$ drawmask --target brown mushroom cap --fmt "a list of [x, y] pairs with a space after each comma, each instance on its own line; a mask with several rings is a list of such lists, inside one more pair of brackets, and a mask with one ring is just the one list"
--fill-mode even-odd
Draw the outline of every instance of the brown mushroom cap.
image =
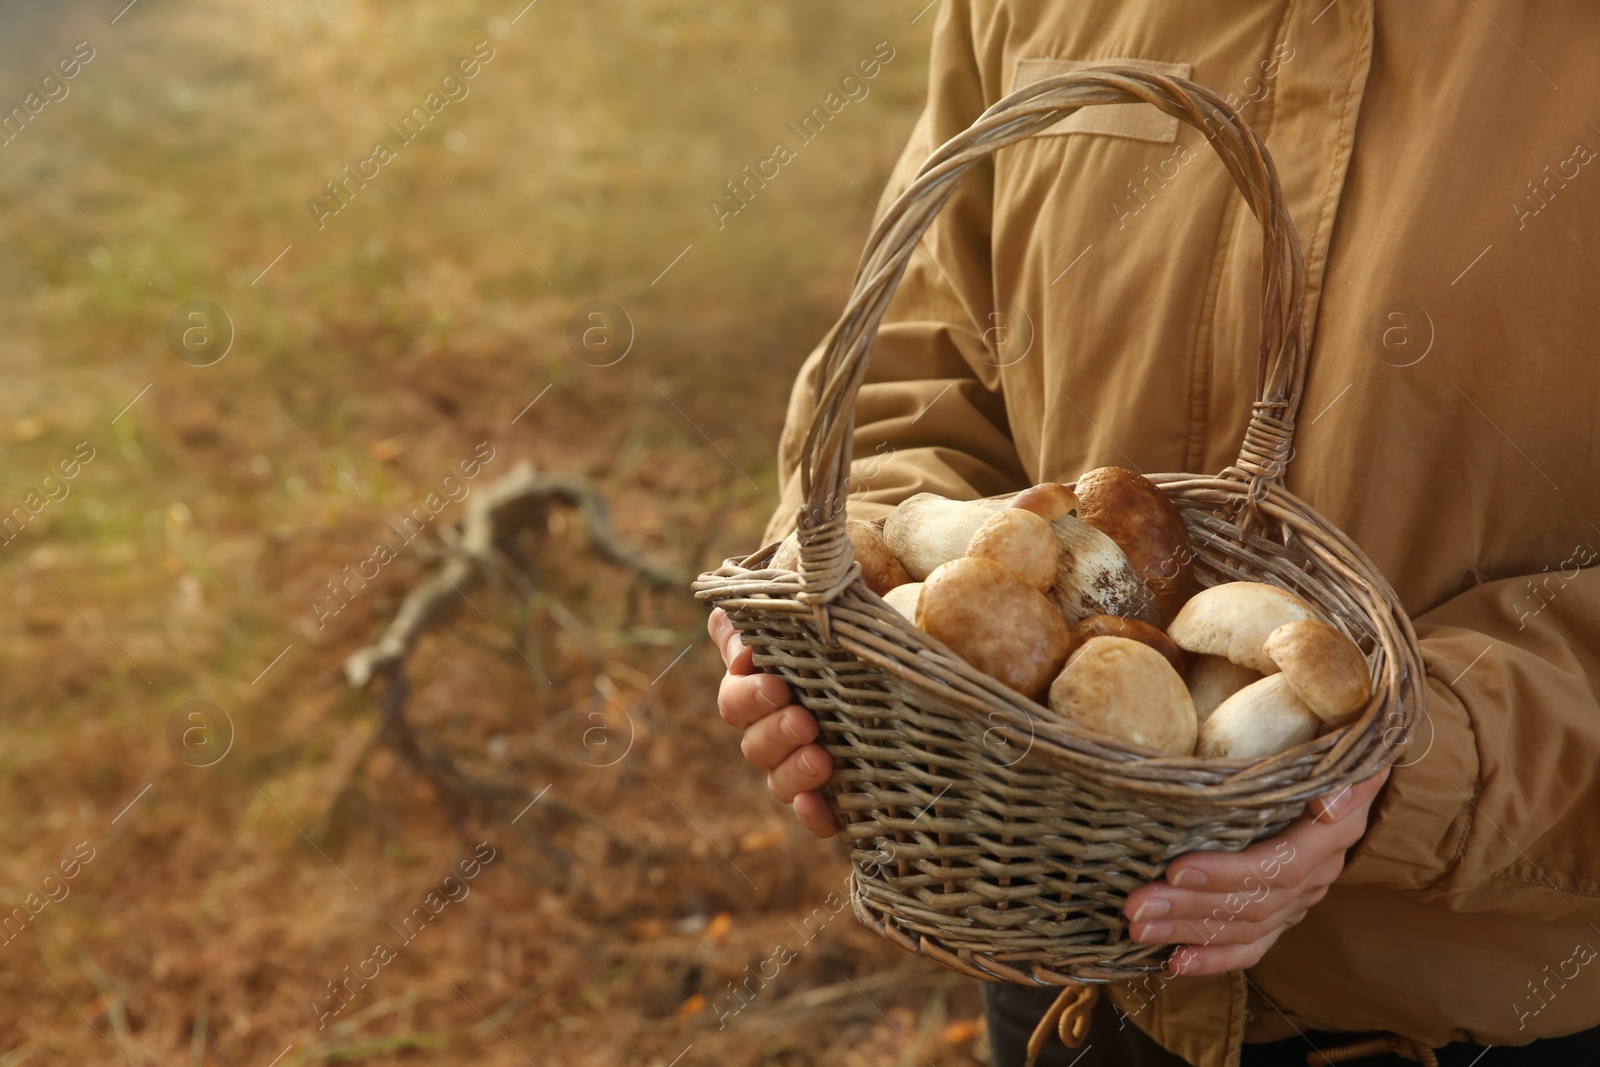
[[1122, 637], [1103, 636], [1091, 638], [1074, 653], [1049, 689], [1050, 709], [1082, 728], [1171, 755], [1187, 755], [1193, 751], [1198, 729], [1198, 720], [1181, 678], [1161, 654], [1142, 642]]
[[1070, 653], [1092, 638], [1100, 636], [1113, 636], [1139, 641], [1160, 652], [1181, 676], [1185, 668], [1183, 653], [1169, 637], [1157, 628], [1139, 620], [1101, 614], [1087, 617], [1072, 628]]
[[1330, 625], [1319, 620], [1303, 620], [1285, 624], [1272, 631], [1264, 643], [1263, 651], [1278, 667], [1297, 696], [1330, 726], [1341, 726], [1357, 717], [1373, 692], [1367, 661], [1354, 642]]
[[1224, 657], [1211, 655], [1191, 655], [1186, 683], [1201, 723], [1205, 722], [1214, 710], [1235, 693], [1264, 676], [1260, 672], [1233, 663]]
[[1081, 475], [1074, 489], [1081, 504], [1079, 518], [1110, 536], [1154, 594], [1160, 622], [1171, 621], [1192, 590], [1193, 547], [1179, 510], [1166, 493], [1142, 475], [1117, 467], [1101, 467]]
[[1020, 492], [1009, 501], [1008, 507], [1028, 511], [1052, 522], [1065, 515], [1076, 515], [1080, 508], [1080, 500], [1071, 488], [1061, 483], [1048, 482], [1036, 485]]
[[898, 586], [908, 583], [912, 580], [898, 559], [889, 548], [876, 525], [864, 520], [847, 520], [845, 529], [852, 546], [855, 559], [860, 563], [862, 578], [869, 589], [881, 596]]
[[1185, 651], [1202, 655], [1217, 655], [1266, 675], [1276, 674], [1280, 668], [1263, 651], [1264, 640], [1278, 627], [1290, 622], [1316, 618], [1311, 608], [1301, 597], [1276, 586], [1253, 582], [1228, 582], [1202, 590], [1186, 602], [1167, 629], [1168, 635]]
[[1322, 719], [1296, 695], [1283, 674], [1275, 674], [1248, 685], [1222, 703], [1200, 727], [1195, 754], [1207, 758], [1241, 758], [1260, 759], [1280, 753], [1317, 738], [1323, 724]]
[[989, 559], [1008, 567], [1041, 592], [1049, 588], [1055, 579], [1057, 567], [1057, 541], [1050, 522], [1038, 515], [1022, 509], [1010, 508], [992, 513], [972, 536], [965, 553], [968, 557]]
[[1045, 596], [1010, 569], [985, 558], [961, 558], [942, 564], [925, 580], [915, 612], [915, 624], [979, 670], [1034, 700], [1041, 700], [1067, 657], [1068, 628]]

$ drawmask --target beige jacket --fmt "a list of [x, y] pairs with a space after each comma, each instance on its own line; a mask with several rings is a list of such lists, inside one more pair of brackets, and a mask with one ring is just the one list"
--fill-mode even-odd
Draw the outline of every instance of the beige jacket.
[[[1430, 674], [1430, 704], [1338, 886], [1249, 973], [1112, 987], [1131, 1021], [1197, 1065], [1234, 1064], [1241, 1042], [1291, 1037], [1296, 1029], [1385, 1030], [1437, 1045], [1456, 1039], [1510, 1045], [1599, 1025], [1600, 1018], [1600, 660], [1600, 462], [1600, 158], [1600, 6], [1579, 3], [1224, 0], [1184, 5], [1108, 0], [1059, 3], [944, 0], [933, 39], [929, 99], [885, 196], [892, 199], [931, 151], [1017, 85], [1081, 61], [1142, 60], [1232, 95], [1273, 153], [1308, 254], [1313, 351], [1288, 487], [1349, 533], [1387, 575], [1415, 619]], [[1122, 106], [1008, 149], [971, 173], [915, 255], [880, 335], [858, 407], [855, 514], [874, 515], [916, 490], [959, 496], [994, 494], [1110, 463], [1152, 472], [1217, 472], [1234, 458], [1246, 424], [1256, 359], [1259, 229], [1203, 138], [1142, 106]], [[769, 533], [774, 540], [792, 524], [799, 494], [793, 473], [815, 386], [815, 355], [798, 378], [780, 451], [785, 493]]]

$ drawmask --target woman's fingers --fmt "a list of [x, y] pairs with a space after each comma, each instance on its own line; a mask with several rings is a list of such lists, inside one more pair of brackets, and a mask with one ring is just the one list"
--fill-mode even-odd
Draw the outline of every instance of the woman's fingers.
[[1365, 832], [1368, 808], [1387, 776], [1387, 769], [1330, 799], [1331, 812], [1324, 814], [1321, 806], [1297, 819], [1283, 833], [1237, 853], [1192, 851], [1171, 862], [1165, 878], [1171, 886], [1218, 892], [1250, 891], [1253, 885], [1264, 881], [1281, 886], [1300, 885], [1329, 855], [1342, 854]]
[[1258, 963], [1281, 935], [1281, 929], [1266, 937], [1248, 944], [1200, 946], [1184, 945], [1175, 950], [1168, 964], [1169, 973], [1191, 976], [1219, 974], [1234, 970], [1246, 969]]
[[722, 719], [730, 725], [740, 729], [746, 729], [775, 712], [792, 704], [790, 691], [779, 677], [763, 673], [740, 676], [729, 671], [720, 682], [717, 703]]
[[775, 770], [800, 747], [816, 739], [819, 732], [817, 722], [809, 712], [797, 705], [790, 705], [759, 719], [745, 729], [740, 749], [746, 760], [758, 768], [769, 771]]
[[831, 757], [821, 746], [813, 743], [804, 745], [795, 751], [768, 773], [767, 780], [769, 793], [782, 804], [791, 804], [795, 802], [797, 794], [818, 789], [830, 776], [832, 769]]
[[819, 792], [807, 790], [797, 793], [794, 798], [793, 809], [797, 818], [805, 829], [815, 837], [824, 839], [832, 837], [837, 833], [837, 824], [834, 816]]
[[1207, 920], [1240, 921], [1248, 923], [1267, 923], [1294, 909], [1313, 894], [1318, 900], [1342, 870], [1343, 856], [1336, 854], [1325, 859], [1303, 879], [1290, 883], [1272, 883], [1261, 877], [1252, 877], [1246, 889], [1215, 893], [1177, 889], [1158, 883], [1159, 892], [1143, 888], [1137, 902], [1131, 904], [1129, 915], [1133, 922], [1163, 919], [1168, 921], [1189, 920], [1197, 922]]

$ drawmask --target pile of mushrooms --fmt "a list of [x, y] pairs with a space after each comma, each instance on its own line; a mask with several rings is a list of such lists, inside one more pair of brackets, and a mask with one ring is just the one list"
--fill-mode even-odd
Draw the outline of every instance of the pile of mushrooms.
[[[1084, 729], [1164, 755], [1259, 759], [1286, 751], [1357, 719], [1372, 695], [1369, 667], [1359, 647], [1292, 592], [1261, 582], [1227, 582], [1193, 593], [1192, 546], [1180, 513], [1167, 495], [1142, 475], [1105, 466], [1084, 474], [1073, 488], [1057, 483], [1038, 484], [1008, 500], [960, 501], [923, 493], [903, 501], [881, 524], [851, 519], [846, 527], [866, 585], [898, 613], [976, 668]], [[775, 552], [770, 567], [793, 571], [798, 567], [798, 543], [792, 535]]]

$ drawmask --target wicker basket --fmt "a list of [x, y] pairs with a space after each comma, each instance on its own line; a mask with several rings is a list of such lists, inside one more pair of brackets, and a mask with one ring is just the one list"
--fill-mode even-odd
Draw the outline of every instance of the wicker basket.
[[[1311, 800], [1374, 773], [1404, 738], [1422, 697], [1424, 669], [1411, 625], [1390, 585], [1350, 539], [1281, 486], [1305, 372], [1304, 263], [1272, 163], [1259, 139], [1218, 95], [1193, 83], [1126, 67], [1105, 67], [1049, 78], [1009, 95], [931, 157], [871, 235], [846, 309], [828, 341], [817, 404], [802, 458], [799, 573], [770, 568], [773, 546], [700, 577], [695, 594], [725, 609], [761, 668], [779, 674], [817, 718], [835, 769], [826, 792], [853, 855], [853, 910], [864, 924], [906, 949], [973, 977], [1051, 986], [1128, 978], [1162, 967], [1170, 948], [1131, 942], [1122, 908], [1130, 891], [1161, 876], [1170, 859], [1194, 849], [1238, 850], [1283, 828]], [[1197, 581], [1204, 586], [1235, 580], [1263, 581], [1293, 590], [1362, 646], [1375, 680], [1375, 694], [1358, 722], [1261, 762], [1155, 756], [1067, 725], [1042, 707], [974, 669], [911, 625], [864, 586], [843, 530], [856, 397], [879, 324], [916, 243], [969, 167], [992, 152], [1038, 132], [1085, 105], [1147, 102], [1206, 133], [1264, 230], [1262, 330], [1257, 397], [1239, 459], [1219, 475], [1150, 474], [1178, 506], [1193, 538]]]

